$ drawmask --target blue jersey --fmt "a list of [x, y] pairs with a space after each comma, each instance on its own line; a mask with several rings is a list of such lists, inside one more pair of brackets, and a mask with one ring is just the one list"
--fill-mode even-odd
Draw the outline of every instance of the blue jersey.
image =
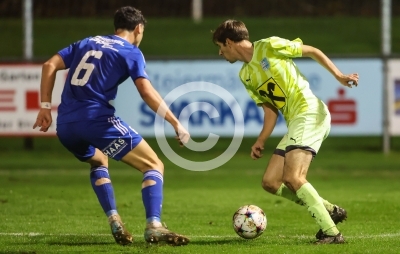
[[61, 103], [58, 108], [58, 114], [57, 123], [65, 123], [96, 119], [100, 121], [107, 119], [115, 114], [115, 109], [108, 101], [114, 100], [117, 94], [118, 86], [130, 76], [134, 82], [139, 77], [148, 79], [145, 69], [145, 60], [142, 53], [138, 48], [122, 38], [115, 35], [109, 35], [107, 36], [101, 36], [89, 37], [72, 44], [58, 52], [69, 70], [61, 98]]

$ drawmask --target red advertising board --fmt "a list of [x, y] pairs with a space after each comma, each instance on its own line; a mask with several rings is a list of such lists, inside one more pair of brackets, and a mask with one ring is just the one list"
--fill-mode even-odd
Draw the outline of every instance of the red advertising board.
[[356, 100], [352, 99], [345, 98], [345, 91], [343, 88], [339, 88], [338, 91], [338, 98], [328, 100], [328, 108], [331, 114], [331, 121], [332, 125], [341, 124], [353, 125], [356, 123], [357, 119], [357, 113]]

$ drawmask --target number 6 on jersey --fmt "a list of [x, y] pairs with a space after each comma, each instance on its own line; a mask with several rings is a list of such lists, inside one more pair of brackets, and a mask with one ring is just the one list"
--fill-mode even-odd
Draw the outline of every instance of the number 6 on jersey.
[[[71, 84], [73, 85], [80, 86], [84, 86], [88, 81], [95, 67], [96, 66], [92, 63], [87, 63], [88, 58], [92, 56], [97, 59], [99, 59], [102, 57], [103, 53], [102, 51], [90, 50], [83, 56], [74, 73], [71, 80]], [[82, 69], [86, 70], [85, 74], [82, 78], [78, 79], [78, 77]]]

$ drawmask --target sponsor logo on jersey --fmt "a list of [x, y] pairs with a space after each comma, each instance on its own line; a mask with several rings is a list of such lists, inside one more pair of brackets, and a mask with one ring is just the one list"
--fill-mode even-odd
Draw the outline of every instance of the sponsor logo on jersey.
[[122, 151], [122, 149], [126, 147], [127, 145], [127, 143], [122, 139], [115, 139], [105, 148], [102, 151], [104, 154], [111, 158], [114, 158], [118, 153]]
[[270, 67], [269, 60], [268, 62], [267, 58], [264, 57], [260, 62], [260, 64], [263, 70], [265, 71], [269, 69]]
[[95, 37], [88, 39], [91, 41], [95, 41], [97, 45], [98, 44], [102, 44], [102, 48], [107, 48], [116, 51], [118, 51], [118, 49], [115, 49], [113, 46], [113, 44], [118, 44], [122, 46], [124, 46], [124, 43], [122, 41], [118, 40], [111, 39], [99, 36], [95, 36]]

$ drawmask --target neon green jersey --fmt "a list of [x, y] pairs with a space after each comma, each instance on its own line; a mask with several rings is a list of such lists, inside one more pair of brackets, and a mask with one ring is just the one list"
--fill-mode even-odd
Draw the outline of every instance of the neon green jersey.
[[291, 59], [302, 56], [302, 41], [298, 38], [292, 41], [276, 37], [270, 37], [253, 43], [254, 51], [251, 61], [248, 63], [244, 63], [239, 73], [240, 78], [250, 96], [258, 105], [267, 102], [276, 107], [283, 115], [287, 123], [296, 116], [312, 111], [320, 111], [323, 104], [312, 92], [309, 87], [309, 83]]

